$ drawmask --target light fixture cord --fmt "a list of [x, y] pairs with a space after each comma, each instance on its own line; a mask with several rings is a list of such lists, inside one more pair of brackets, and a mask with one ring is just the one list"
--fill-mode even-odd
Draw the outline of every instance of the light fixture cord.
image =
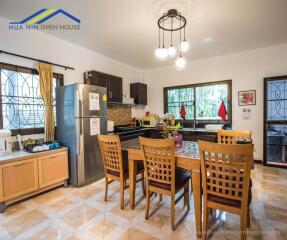
[[184, 41], [186, 41], [185, 32], [185, 26], [184, 29]]
[[172, 40], [173, 28], [173, 16], [171, 19], [171, 48], [173, 45], [173, 40], [172, 42], [173, 38]]
[[[164, 28], [163, 31], [163, 46], [161, 47], [165, 48], [165, 46], [164, 43], [165, 45], [164, 40]], [[163, 15], [163, 28], [165, 27], [165, 23], [164, 25], [165, 21], [164, 14]]]
[[159, 43], [158, 47], [160, 48], [160, 44], [161, 42], [160, 39], [161, 41], [160, 34], [160, 27], [158, 27], [159, 33]]
[[[181, 32], [181, 13], [180, 15], [180, 45], [181, 43], [182, 36], [181, 35], [182, 35]], [[181, 47], [179, 48], [180, 50], [180, 57], [182, 57], [182, 54]]]

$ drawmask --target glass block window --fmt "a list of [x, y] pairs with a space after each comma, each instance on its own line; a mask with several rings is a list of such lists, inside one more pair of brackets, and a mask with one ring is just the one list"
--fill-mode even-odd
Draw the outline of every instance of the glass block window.
[[223, 99], [227, 112], [227, 121], [231, 121], [231, 102], [231, 80], [227, 81], [222, 81], [217, 83], [213, 82], [209, 83], [188, 85], [186, 86], [182, 86], [170, 87], [164, 88], [164, 98], [165, 112], [175, 115], [176, 119], [181, 119], [180, 112], [182, 103], [184, 103], [185, 109], [187, 114], [186, 117], [187, 120], [192, 120], [195, 118], [197, 121], [201, 121], [218, 122], [222, 121], [218, 114], [219, 107]]
[[[1, 108], [2, 106], [1, 124], [3, 129], [9, 129], [14, 132], [23, 134], [22, 130], [26, 130], [24, 134], [34, 133], [33, 130], [38, 129], [42, 129], [44, 126], [44, 105], [40, 93], [39, 76], [35, 70], [31, 69], [30, 71], [25, 68], [25, 72], [15, 68], [9, 67], [8, 69], [0, 68], [1, 92]], [[53, 83], [53, 100], [54, 114], [56, 114], [55, 87], [61, 84], [63, 82], [58, 77], [63, 75], [58, 74], [54, 74]]]
[[[228, 109], [228, 84], [216, 84], [218, 85], [200, 86], [195, 88], [196, 90], [196, 119], [213, 120], [218, 120], [222, 119], [218, 116], [218, 112], [221, 102], [222, 104], [222, 100], [224, 101], [226, 109]], [[228, 120], [228, 116], [227, 114], [227, 118]]]
[[178, 120], [180, 117], [180, 112], [182, 104], [183, 103], [184, 103], [186, 114], [186, 119], [190, 119], [193, 118], [194, 114], [194, 95], [193, 88], [181, 88], [177, 89], [174, 89], [168, 90], [168, 112], [174, 115]]

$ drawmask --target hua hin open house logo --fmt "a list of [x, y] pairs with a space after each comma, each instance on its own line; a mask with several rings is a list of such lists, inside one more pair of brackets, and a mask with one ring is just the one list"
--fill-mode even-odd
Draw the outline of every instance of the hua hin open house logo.
[[[42, 9], [22, 20], [17, 22], [16, 21], [12, 22], [9, 23], [9, 29], [12, 30], [52, 30], [73, 31], [80, 30], [80, 19], [79, 19], [66, 11], [62, 9], [51, 8], [49, 9]], [[49, 20], [57, 15], [62, 15], [68, 19], [72, 23], [70, 24], [66, 24], [61, 23], [57, 24], [49, 24]]]

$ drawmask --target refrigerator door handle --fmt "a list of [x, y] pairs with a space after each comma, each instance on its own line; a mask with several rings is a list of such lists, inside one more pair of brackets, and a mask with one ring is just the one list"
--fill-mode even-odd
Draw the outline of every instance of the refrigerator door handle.
[[81, 117], [82, 115], [82, 98], [81, 94], [79, 90], [77, 90], [76, 93], [76, 117]]
[[77, 118], [77, 142], [77, 163], [78, 181], [78, 185], [82, 185], [85, 181], [85, 162], [84, 143], [83, 124], [83, 118]]
[[81, 122], [79, 118], [78, 117], [76, 124], [76, 134], [78, 138], [77, 139], [76, 150], [76, 154], [79, 155], [80, 155], [80, 149], [81, 141], [79, 139], [81, 134], [79, 133], [81, 132], [80, 127], [80, 122]]

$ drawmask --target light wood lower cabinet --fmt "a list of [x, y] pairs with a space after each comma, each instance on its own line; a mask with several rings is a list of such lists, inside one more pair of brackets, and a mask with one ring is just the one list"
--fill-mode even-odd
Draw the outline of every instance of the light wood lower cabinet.
[[38, 160], [39, 182], [39, 186], [40, 188], [49, 186], [58, 182], [63, 181], [68, 178], [68, 163], [66, 151], [62, 153], [60, 153], [52, 154], [47, 156], [39, 157]]
[[27, 157], [18, 159], [13, 162], [0, 164], [0, 212], [3, 212], [7, 203], [11, 203], [27, 197], [47, 190], [60, 185], [67, 184], [68, 174], [68, 162], [67, 149], [65, 148], [52, 152], [48, 152], [32, 155], [30, 159]]
[[31, 192], [37, 190], [39, 186], [38, 185], [38, 175], [37, 162], [37, 158], [30, 159], [1, 165], [0, 167], [2, 183], [2, 195], [4, 201], [12, 199]]

